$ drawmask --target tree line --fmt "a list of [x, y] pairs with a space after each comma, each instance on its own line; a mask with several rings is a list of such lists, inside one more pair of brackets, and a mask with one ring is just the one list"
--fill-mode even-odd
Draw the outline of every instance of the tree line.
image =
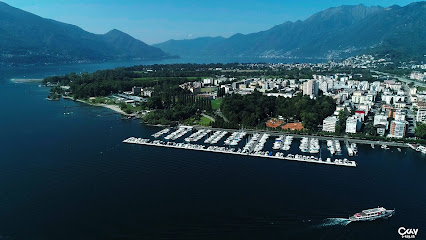
[[221, 105], [221, 109], [223, 113], [229, 121], [231, 125], [237, 125], [241, 127], [254, 127], [263, 126], [265, 122], [268, 118], [275, 117], [279, 115], [288, 121], [300, 121], [306, 129], [316, 131], [318, 125], [322, 124], [323, 119], [333, 114], [336, 107], [335, 101], [330, 97], [324, 96], [320, 96], [315, 99], [312, 99], [308, 96], [304, 96], [300, 94], [292, 98], [276, 97], [269, 97], [255, 90], [251, 95], [239, 95], [235, 94], [225, 97]]

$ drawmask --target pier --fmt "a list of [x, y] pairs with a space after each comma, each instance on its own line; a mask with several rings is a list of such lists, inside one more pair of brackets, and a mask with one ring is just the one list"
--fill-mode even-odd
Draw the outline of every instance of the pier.
[[161, 136], [170, 132], [170, 128], [165, 128], [167, 129], [164, 129], [156, 133], [151, 135], [152, 136], [155, 138], [157, 138]]
[[229, 133], [225, 131], [216, 131], [218, 132], [214, 132], [213, 135], [212, 135], [205, 140], [204, 143], [215, 144], [217, 143], [224, 137]]
[[170, 140], [175, 140], [183, 136], [192, 130], [192, 127], [184, 126], [180, 126], [177, 130], [171, 133], [165, 137], [165, 139]]
[[[200, 151], [237, 155], [255, 157], [267, 158], [280, 160], [284, 160], [304, 162], [322, 164], [338, 166], [351, 167], [356, 167], [357, 165], [355, 161], [351, 161], [347, 159], [335, 159], [333, 160], [329, 158], [325, 160], [313, 156], [309, 156], [296, 154], [289, 154], [285, 156], [282, 152], [277, 152], [274, 156], [272, 152], [267, 151], [263, 152], [264, 151], [251, 152], [250, 150], [246, 151], [239, 149], [215, 146], [211, 146], [207, 147], [203, 145], [187, 143], [165, 142], [160, 140], [156, 140], [152, 141], [149, 139], [138, 138], [134, 137], [129, 138], [124, 140], [123, 143], [130, 144], [144, 145], [148, 146], [163, 147], [180, 149]], [[251, 145], [259, 144], [260, 140], [252, 141]], [[263, 135], [265, 142], [269, 135]]]
[[195, 142], [201, 139], [209, 133], [211, 132], [211, 130], [205, 129], [201, 129], [194, 133], [189, 136], [190, 137], [185, 138], [185, 141], [188, 142]]

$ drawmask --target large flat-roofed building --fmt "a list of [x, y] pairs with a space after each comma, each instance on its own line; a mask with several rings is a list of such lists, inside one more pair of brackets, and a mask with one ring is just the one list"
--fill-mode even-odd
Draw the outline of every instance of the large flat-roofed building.
[[359, 131], [361, 127], [362, 121], [361, 123], [361, 119], [359, 119], [359, 117], [354, 115], [354, 116], [349, 117], [346, 121], [346, 128], [345, 132], [348, 133], [355, 133]]
[[386, 131], [386, 129], [388, 129], [389, 124], [388, 120], [388, 116], [384, 115], [381, 115], [379, 114], [374, 116], [374, 121], [373, 123], [374, 127], [378, 127], [378, 126], [382, 127], [384, 126]]
[[303, 95], [307, 95], [313, 97], [318, 95], [318, 83], [314, 80], [309, 80], [303, 83]]
[[395, 120], [391, 122], [390, 132], [389, 137], [400, 138], [401, 138], [405, 137], [407, 126], [407, 122], [405, 121], [399, 121]]
[[426, 123], [426, 108], [422, 109], [419, 109], [417, 112], [416, 120], [417, 122]]
[[338, 118], [335, 116], [330, 116], [323, 120], [323, 131], [328, 132], [335, 132], [337, 123], [338, 122]]
[[406, 113], [402, 111], [395, 111], [394, 114], [393, 118], [395, 119], [393, 120], [401, 121], [405, 121], [406, 119]]

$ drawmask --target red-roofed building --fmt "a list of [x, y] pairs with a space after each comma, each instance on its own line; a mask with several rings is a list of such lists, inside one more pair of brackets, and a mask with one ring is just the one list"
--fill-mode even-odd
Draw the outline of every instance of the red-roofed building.
[[366, 112], [364, 111], [358, 110], [356, 111], [355, 112], [355, 116], [361, 117], [359, 118], [362, 119], [363, 122], [366, 115]]

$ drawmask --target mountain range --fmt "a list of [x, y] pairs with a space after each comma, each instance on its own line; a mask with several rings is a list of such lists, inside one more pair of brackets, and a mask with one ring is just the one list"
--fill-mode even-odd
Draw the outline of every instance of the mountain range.
[[426, 53], [426, 1], [412, 3], [403, 7], [395, 5], [388, 7], [372, 6], [368, 7], [363, 5], [333, 7], [317, 13], [303, 21], [286, 22], [264, 31], [248, 34], [236, 34], [228, 38], [220, 37], [205, 37], [187, 40], [171, 40], [150, 46], [141, 41], [136, 39], [125, 33], [115, 29], [105, 34], [93, 34], [73, 25], [43, 18], [0, 2], [0, 64], [35, 64], [83, 62], [92, 62], [133, 59], [154, 60], [178, 56], [187, 57], [199, 56], [232, 57], [247, 57], [325, 59], [341, 58], [366, 53], [385, 55], [389, 54], [407, 59], [423, 59]]
[[218, 37], [206, 37], [189, 40], [171, 40], [154, 45], [168, 53], [183, 56], [230, 56], [292, 58], [309, 58], [326, 59], [339, 58], [364, 53], [393, 54], [406, 57], [421, 58], [426, 54], [426, 25], [426, 2], [415, 2], [403, 7], [397, 6], [385, 7], [375, 6], [368, 7], [363, 5], [333, 7], [315, 14], [303, 21], [288, 22], [275, 26], [268, 30], [249, 34], [236, 34], [228, 38]]
[[143, 42], [134, 38], [127, 34], [115, 29], [105, 34], [96, 34], [90, 33], [76, 26], [40, 17], [22, 10], [13, 7], [3, 2], [0, 2], [0, 61], [10, 63], [21, 63], [25, 64], [34, 63], [60, 63], [84, 61], [103, 61], [129, 59], [145, 59], [147, 60], [169, 58], [171, 56], [160, 49], [146, 44]]

